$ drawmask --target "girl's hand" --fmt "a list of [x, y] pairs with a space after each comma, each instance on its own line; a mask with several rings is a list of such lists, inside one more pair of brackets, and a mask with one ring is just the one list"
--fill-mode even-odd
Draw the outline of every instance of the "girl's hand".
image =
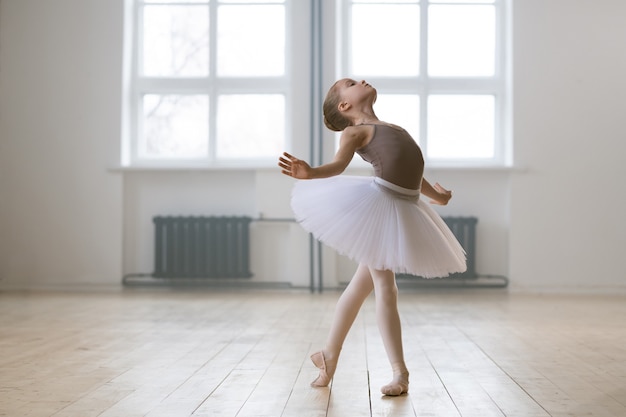
[[279, 161], [278, 166], [282, 168], [282, 173], [297, 179], [308, 179], [312, 178], [312, 169], [309, 164], [304, 161], [297, 158], [291, 155], [284, 151], [283, 156], [279, 157]]
[[452, 196], [452, 192], [443, 187], [438, 183], [433, 184], [433, 188], [437, 193], [437, 195], [431, 197], [430, 203], [434, 204], [443, 205], [447, 205]]

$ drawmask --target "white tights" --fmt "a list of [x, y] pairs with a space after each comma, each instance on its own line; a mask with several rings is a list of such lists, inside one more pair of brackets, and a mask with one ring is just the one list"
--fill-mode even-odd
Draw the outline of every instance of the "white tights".
[[[393, 272], [388, 270], [375, 270], [361, 264], [347, 287], [339, 298], [324, 352], [329, 373], [333, 374], [345, 339], [363, 303], [370, 293], [374, 290], [376, 306], [376, 316], [379, 329], [389, 361], [393, 370], [394, 378], [391, 384], [382, 388], [383, 393], [391, 387], [393, 392], [399, 388], [393, 385], [404, 384], [401, 388], [404, 393], [408, 388], [408, 372], [404, 360], [402, 341], [401, 325], [397, 305], [398, 290]], [[398, 396], [401, 392], [389, 394]]]

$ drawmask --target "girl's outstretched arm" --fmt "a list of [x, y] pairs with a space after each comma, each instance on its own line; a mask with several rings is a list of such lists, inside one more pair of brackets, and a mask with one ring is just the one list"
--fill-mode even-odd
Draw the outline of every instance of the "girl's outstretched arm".
[[438, 183], [432, 185], [424, 178], [422, 178], [421, 193], [430, 199], [430, 203], [434, 204], [443, 205], [447, 205], [452, 196], [452, 191], [448, 190], [443, 187]]
[[282, 173], [297, 179], [304, 179], [325, 178], [341, 174], [346, 169], [353, 157], [356, 151], [362, 144], [368, 133], [372, 134], [367, 129], [372, 127], [356, 126], [347, 127], [342, 134], [340, 141], [340, 146], [332, 162], [313, 168], [306, 162], [286, 152], [279, 158], [278, 166], [282, 169]]

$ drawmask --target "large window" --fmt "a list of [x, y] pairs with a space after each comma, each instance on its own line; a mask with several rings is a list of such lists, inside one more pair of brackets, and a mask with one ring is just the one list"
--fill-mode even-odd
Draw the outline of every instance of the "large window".
[[[430, 164], [499, 165], [505, 163], [505, 128], [506, 105], [504, 0], [126, 0], [130, 5], [132, 45], [130, 56], [127, 121], [124, 164], [215, 167], [224, 165], [255, 166], [274, 164], [277, 155], [286, 149], [304, 157], [315, 137], [307, 133], [319, 122], [310, 106], [316, 106], [310, 87], [316, 77], [322, 76], [324, 92], [333, 80], [329, 74], [366, 80], [378, 89], [377, 115], [382, 119], [405, 127], [419, 143]], [[314, 13], [320, 13], [322, 34], [316, 33]], [[322, 65], [316, 65], [313, 48], [321, 49]]]
[[376, 107], [379, 118], [404, 126], [420, 144], [429, 163], [454, 164], [503, 164], [505, 158], [503, 122], [505, 101], [504, 56], [504, 0], [341, 0], [340, 19], [341, 36], [339, 72], [353, 78], [366, 80], [377, 88], [379, 95]]
[[275, 158], [285, 147], [287, 111], [290, 94], [286, 61], [287, 5], [285, 0], [134, 0], [134, 41], [130, 105], [131, 121], [129, 147], [130, 163], [136, 165], [164, 164], [210, 166], [226, 163], [254, 163]]

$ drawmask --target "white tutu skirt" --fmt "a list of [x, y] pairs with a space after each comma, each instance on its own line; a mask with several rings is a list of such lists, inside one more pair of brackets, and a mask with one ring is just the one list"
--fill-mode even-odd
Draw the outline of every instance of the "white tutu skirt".
[[371, 268], [415, 275], [427, 278], [442, 277], [467, 270], [465, 252], [443, 220], [428, 204], [419, 199], [419, 190], [411, 190], [403, 188], [377, 177], [353, 176], [342, 175], [323, 179], [305, 180], [298, 181], [293, 188], [291, 203], [297, 222], [317, 239], [358, 263], [367, 265]]

